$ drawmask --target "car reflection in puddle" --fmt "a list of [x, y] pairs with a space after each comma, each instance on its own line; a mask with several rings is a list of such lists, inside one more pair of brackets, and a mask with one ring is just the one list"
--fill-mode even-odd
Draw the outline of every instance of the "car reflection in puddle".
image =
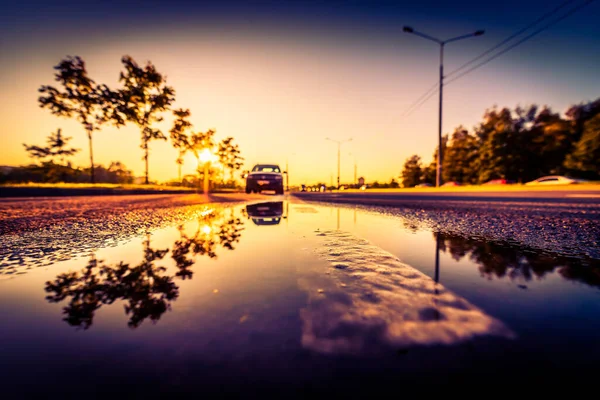
[[276, 225], [280, 223], [283, 218], [287, 218], [283, 214], [283, 201], [278, 201], [274, 202], [265, 202], [246, 205], [246, 213], [255, 225]]

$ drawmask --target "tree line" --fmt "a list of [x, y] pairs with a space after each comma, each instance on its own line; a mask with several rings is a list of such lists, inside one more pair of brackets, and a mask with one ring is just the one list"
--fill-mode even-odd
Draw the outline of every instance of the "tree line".
[[[96, 83], [89, 75], [84, 61], [78, 56], [72, 57], [68, 56], [54, 67], [57, 86], [43, 85], [39, 88], [40, 95], [38, 101], [41, 108], [47, 109], [56, 116], [76, 119], [82, 126], [88, 138], [90, 163], [89, 176], [92, 183], [97, 182], [96, 166], [94, 162], [93, 143], [94, 134], [107, 124], [119, 127], [130, 124], [139, 128], [141, 139], [140, 146], [145, 164], [145, 183], [149, 184], [149, 168], [150, 142], [154, 140], [167, 140], [167, 135], [156, 125], [162, 121], [166, 112], [172, 111], [175, 120], [169, 132], [172, 145], [178, 150], [178, 156], [175, 161], [179, 168], [179, 181], [181, 181], [181, 166], [186, 153], [191, 152], [201, 164], [200, 156], [203, 151], [215, 152], [222, 166], [230, 171], [230, 176], [233, 180], [233, 173], [241, 168], [243, 159], [239, 148], [230, 136], [217, 143], [214, 138], [215, 130], [209, 130], [205, 132], [193, 131], [189, 119], [191, 114], [189, 109], [171, 109], [175, 99], [175, 89], [167, 84], [165, 76], [149, 61], [141, 67], [130, 55], [122, 57], [123, 68], [119, 76], [120, 87], [112, 90], [108, 85]], [[66, 147], [68, 139], [59, 130], [49, 136], [47, 147], [23, 144], [30, 156], [48, 165], [67, 166], [65, 160], [80, 150]]]
[[[600, 180], [600, 97], [594, 101], [571, 106], [563, 116], [554, 112], [548, 106], [541, 107], [534, 105], [512, 109], [494, 107], [486, 111], [481, 122], [470, 131], [463, 126], [457, 127], [451, 135], [444, 135], [442, 142], [442, 182], [454, 181], [463, 184], [480, 184], [496, 179], [505, 179], [509, 181], [524, 183], [546, 175], [565, 175], [592, 180]], [[414, 155], [405, 160], [401, 174], [403, 187], [412, 187], [418, 184], [427, 183], [435, 185], [438, 147], [436, 149], [431, 163], [424, 165], [420, 156]]]

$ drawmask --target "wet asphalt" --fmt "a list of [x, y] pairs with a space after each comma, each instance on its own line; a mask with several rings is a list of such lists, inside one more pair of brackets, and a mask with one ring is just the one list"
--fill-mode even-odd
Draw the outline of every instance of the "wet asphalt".
[[[384, 193], [362, 194], [297, 193], [285, 197], [293, 203], [309, 202], [335, 204], [346, 207], [358, 207], [393, 217], [400, 217], [405, 225], [451, 234], [493, 241], [501, 241], [574, 257], [600, 259], [600, 199], [587, 196], [568, 196], [564, 192], [553, 198], [545, 194], [533, 201], [527, 196], [510, 197], [484, 196], [479, 195], [474, 199], [471, 193], [466, 196], [393, 196]], [[70, 256], [77, 242], [77, 250], [93, 249], [112, 244], [142, 232], [189, 219], [207, 202], [257, 202], [283, 198], [283, 196], [233, 194], [227, 195], [215, 195], [210, 198], [195, 194], [179, 195], [139, 195], [1, 199], [0, 204], [0, 268], [42, 258], [51, 262]]]

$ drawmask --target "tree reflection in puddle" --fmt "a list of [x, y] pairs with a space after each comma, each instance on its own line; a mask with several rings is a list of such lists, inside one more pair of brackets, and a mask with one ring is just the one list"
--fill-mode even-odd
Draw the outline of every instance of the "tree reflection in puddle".
[[46, 283], [45, 290], [49, 295], [45, 298], [50, 302], [57, 303], [68, 299], [69, 304], [63, 308], [64, 320], [70, 325], [86, 330], [92, 325], [95, 312], [104, 305], [108, 305], [118, 300], [125, 301], [124, 311], [129, 318], [128, 324], [129, 328], [137, 328], [146, 319], [156, 322], [171, 306], [171, 302], [179, 297], [179, 288], [173, 279], [191, 279], [193, 275], [192, 267], [197, 256], [217, 257], [218, 246], [232, 251], [235, 243], [239, 242], [243, 228], [243, 221], [233, 214], [233, 209], [223, 210], [208, 209], [200, 213], [196, 232], [192, 235], [186, 235], [183, 225], [179, 227], [180, 238], [174, 242], [171, 254], [178, 271], [173, 275], [168, 274], [167, 269], [154, 263], [161, 260], [168, 254], [169, 249], [152, 249], [149, 234], [143, 243], [143, 260], [135, 266], [121, 262], [112, 266], [92, 256], [85, 268], [79, 272], [70, 272], [61, 274], [53, 281]]
[[490, 279], [494, 278], [507, 278], [514, 280], [530, 281], [535, 278], [540, 279], [555, 272], [559, 273], [564, 279], [578, 281], [594, 287], [600, 287], [600, 261], [596, 259], [569, 257], [546, 253], [508, 243], [486, 241], [445, 233], [433, 233], [440, 251], [450, 254], [454, 260], [459, 261], [466, 257], [478, 265], [482, 276]]

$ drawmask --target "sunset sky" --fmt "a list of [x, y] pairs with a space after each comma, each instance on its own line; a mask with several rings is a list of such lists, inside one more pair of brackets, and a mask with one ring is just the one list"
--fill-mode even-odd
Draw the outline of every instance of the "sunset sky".
[[[324, 139], [354, 139], [342, 147], [342, 182], [351, 182], [355, 158], [359, 175], [370, 181], [397, 178], [406, 157], [418, 153], [429, 163], [437, 141], [437, 95], [408, 117], [401, 117], [408, 106], [437, 81], [439, 49], [435, 44], [401, 31], [404, 24], [437, 37], [448, 38], [485, 28], [486, 35], [447, 45], [445, 69], [450, 72], [563, 2], [559, 0], [483, 2], [459, 1], [292, 1], [220, 1], [207, 4], [201, 1], [23, 1], [3, 4], [0, 19], [0, 82], [3, 91], [0, 112], [0, 165], [20, 165], [30, 162], [21, 144], [43, 144], [48, 134], [60, 127], [81, 151], [73, 160], [76, 165], [88, 166], [87, 136], [76, 121], [59, 118], [38, 107], [37, 90], [42, 84], [55, 84], [52, 67], [68, 54], [82, 56], [93, 79], [117, 88], [122, 55], [130, 55], [141, 64], [150, 59], [176, 90], [175, 108], [190, 108], [196, 130], [216, 129], [218, 139], [233, 136], [241, 148], [248, 169], [257, 162], [289, 164], [291, 185], [329, 180], [337, 174], [337, 145]], [[486, 108], [530, 103], [545, 104], [562, 113], [569, 105], [600, 97], [600, 1], [596, 1], [529, 41], [447, 87], [444, 92], [444, 132], [450, 132], [460, 123], [470, 128], [480, 120]], [[133, 125], [118, 129], [108, 126], [94, 136], [95, 162], [106, 165], [119, 159], [137, 175], [144, 174], [139, 132]], [[163, 181], [177, 177], [176, 152], [167, 141], [150, 144], [150, 178]], [[189, 157], [183, 173], [191, 173], [196, 165]], [[168, 134], [171, 119], [167, 114], [162, 130]], [[571, 8], [585, 1], [572, 1]]]

